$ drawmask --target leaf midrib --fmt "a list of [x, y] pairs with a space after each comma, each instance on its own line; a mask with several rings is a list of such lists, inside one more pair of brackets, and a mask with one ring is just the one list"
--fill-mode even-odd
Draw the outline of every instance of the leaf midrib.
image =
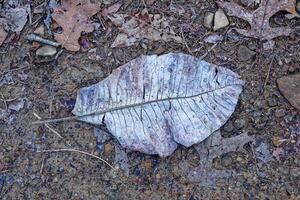
[[183, 99], [192, 98], [206, 94], [212, 92], [223, 89], [228, 87], [241, 85], [243, 84], [231, 84], [229, 85], [211, 90], [200, 93], [195, 95], [180, 97], [176, 97], [152, 100], [150, 101], [144, 102], [128, 105], [121, 106], [110, 108], [106, 110], [102, 111], [98, 111], [87, 114], [81, 115], [77, 115], [78, 118], [80, 118], [92, 116], [99, 115], [112, 112], [114, 111], [136, 107], [149, 104], [154, 103], [165, 101], [169, 101]]

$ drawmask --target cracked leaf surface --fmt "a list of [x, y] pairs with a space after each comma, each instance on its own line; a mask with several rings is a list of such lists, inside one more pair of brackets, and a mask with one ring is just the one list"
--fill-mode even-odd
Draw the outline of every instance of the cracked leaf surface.
[[237, 74], [225, 68], [216, 66], [192, 56], [180, 53], [171, 53], [159, 56], [155, 55], [147, 56], [141, 56], [120, 67], [112, 72], [112, 74], [97, 84], [81, 89], [78, 94], [73, 114], [80, 116], [80, 120], [90, 123], [97, 124], [104, 123], [112, 134], [118, 139], [122, 146], [149, 154], [158, 154], [161, 156], [169, 156], [176, 148], [178, 143], [188, 147], [202, 141], [222, 126], [234, 111], [236, 105], [244, 83]]

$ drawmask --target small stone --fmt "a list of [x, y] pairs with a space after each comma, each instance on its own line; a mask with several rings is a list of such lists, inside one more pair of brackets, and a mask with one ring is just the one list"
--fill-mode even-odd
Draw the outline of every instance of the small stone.
[[285, 115], [285, 110], [283, 109], [279, 109], [275, 111], [275, 116], [281, 118], [279, 117], [284, 117]]
[[13, 110], [17, 112], [24, 108], [25, 102], [26, 101], [22, 100], [20, 101], [19, 101], [15, 103], [10, 103], [8, 107], [10, 110]]
[[234, 127], [232, 121], [228, 121], [225, 125], [224, 127], [224, 131], [228, 132], [232, 132], [234, 129]]
[[295, 15], [288, 13], [289, 14], [285, 14], [285, 17], [290, 20], [294, 18], [295, 16]]
[[214, 19], [214, 25], [213, 30], [215, 31], [225, 27], [229, 25], [229, 23], [228, 19], [225, 14], [223, 10], [222, 9], [218, 9], [215, 14]]
[[237, 54], [239, 61], [243, 62], [247, 61], [251, 59], [255, 56], [256, 53], [245, 46], [241, 46], [238, 48], [238, 52]]
[[212, 12], [206, 12], [204, 17], [204, 21], [203, 23], [204, 27], [208, 28], [209, 29], [213, 28], [212, 27], [212, 26], [214, 15]]
[[44, 46], [43, 46], [36, 51], [36, 55], [41, 56], [53, 56], [57, 53], [57, 49], [55, 47], [46, 45]]
[[106, 143], [104, 147], [104, 154], [107, 155], [111, 155], [112, 151], [113, 151], [113, 147], [110, 143]]
[[290, 103], [293, 106], [297, 109], [300, 110], [300, 73], [297, 73], [297, 74], [285, 76], [278, 79], [277, 81], [279, 90], [283, 95]]
[[263, 49], [266, 50], [272, 50], [273, 49], [275, 45], [275, 41], [271, 40], [268, 41], [263, 43]]
[[42, 25], [40, 26], [34, 30], [34, 33], [40, 35], [40, 36], [44, 36], [45, 30], [44, 26]]
[[150, 171], [152, 169], [153, 165], [151, 159], [146, 159], [142, 161], [141, 164], [146, 171]]
[[291, 168], [290, 170], [290, 174], [294, 177], [300, 177], [300, 168]]
[[268, 105], [271, 107], [277, 106], [277, 101], [275, 97], [272, 97], [268, 99]]
[[236, 119], [234, 122], [234, 127], [240, 130], [241, 129], [246, 125], [246, 121], [243, 119]]
[[292, 73], [293, 72], [295, 72], [295, 67], [293, 66], [289, 66], [288, 71]]
[[213, 34], [211, 35], [210, 35], [204, 38], [204, 42], [214, 44], [223, 40], [225, 38], [221, 35], [217, 34]]
[[256, 141], [255, 153], [258, 159], [259, 159], [265, 163], [266, 163], [272, 160], [272, 154], [271, 154], [269, 145], [263, 141], [259, 140]]
[[224, 155], [221, 159], [221, 165], [225, 167], [229, 167], [233, 161], [232, 157], [229, 155]]

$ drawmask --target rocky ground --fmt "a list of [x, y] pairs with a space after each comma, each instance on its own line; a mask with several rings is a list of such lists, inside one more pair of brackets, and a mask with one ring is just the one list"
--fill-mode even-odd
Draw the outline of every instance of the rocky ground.
[[[9, 35], [0, 50], [0, 199], [192, 199], [300, 199], [300, 114], [300, 92], [299, 19], [285, 12], [276, 13], [270, 21], [272, 27], [289, 26], [293, 30], [289, 36], [277, 37], [267, 42], [244, 36], [236, 32], [233, 28], [250, 28], [246, 22], [236, 17], [230, 17], [213, 1], [196, 0], [192, 1], [135, 1], [124, 1], [118, 13], [130, 13], [140, 11], [146, 7], [150, 13], [159, 13], [167, 17], [175, 32], [184, 39], [184, 43], [144, 40], [133, 46], [121, 48], [110, 48], [119, 31], [108, 19], [92, 18], [97, 28], [91, 33], [83, 34], [80, 51], [74, 52], [63, 49], [27, 41], [26, 36], [33, 32], [54, 41], [42, 28], [45, 12], [32, 15], [32, 25], [28, 21], [20, 34]], [[31, 124], [39, 118], [56, 118], [70, 116], [75, 102], [76, 93], [79, 88], [93, 84], [108, 76], [112, 70], [142, 54], [161, 54], [170, 52], [185, 52], [220, 66], [224, 66], [239, 74], [246, 84], [235, 112], [221, 130], [221, 137], [217, 137], [218, 145], [213, 147], [206, 142], [188, 148], [180, 147], [170, 157], [162, 158], [122, 149], [118, 142], [101, 128], [75, 121], [48, 124], [49, 126]], [[111, 168], [95, 158], [74, 152], [39, 153], [42, 149], [72, 148], [91, 153], [105, 159], [116, 168]], [[239, 4], [250, 10], [256, 8], [251, 0], [240, 0]], [[32, 1], [32, 11], [44, 1]], [[105, 7], [116, 2], [112, 0], [101, 1]]]

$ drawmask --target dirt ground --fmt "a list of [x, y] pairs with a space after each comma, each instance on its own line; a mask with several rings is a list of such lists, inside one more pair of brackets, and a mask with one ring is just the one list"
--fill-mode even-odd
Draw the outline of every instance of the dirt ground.
[[[213, 185], [200, 184], [189, 179], [180, 164], [183, 160], [196, 165], [201, 156], [191, 148], [179, 147], [170, 157], [162, 158], [125, 150], [128, 158], [128, 173], [121, 169], [113, 170], [99, 160], [81, 154], [68, 152], [48, 153], [38, 153], [39, 150], [65, 148], [78, 149], [99, 156], [115, 166], [116, 149], [118, 142], [112, 137], [100, 142], [95, 140], [95, 126], [74, 121], [50, 124], [63, 138], [59, 137], [43, 125], [31, 125], [38, 119], [34, 116], [35, 112], [43, 118], [56, 118], [70, 116], [78, 89], [100, 81], [109, 75], [113, 69], [141, 55], [161, 54], [171, 52], [183, 52], [190, 54], [185, 44], [145, 41], [141, 44], [126, 48], [114, 48], [110, 47], [119, 30], [108, 21], [104, 21], [107, 29], [100, 28], [92, 33], [85, 35], [91, 42], [88, 50], [82, 49], [75, 53], [64, 50], [57, 59], [38, 57], [35, 54], [36, 47], [25, 39], [26, 35], [33, 32], [35, 28], [27, 23], [19, 37], [0, 47], [0, 80], [10, 80], [0, 85], [0, 109], [6, 110], [9, 105], [25, 101], [24, 107], [17, 111], [11, 110], [0, 122], [0, 199], [160, 199], [187, 199], [191, 200], [210, 199], [300, 199], [300, 142], [300, 115], [279, 92], [276, 81], [280, 77], [300, 71], [299, 19], [287, 19], [284, 12], [276, 14], [271, 20], [272, 26], [285, 25], [296, 28], [290, 37], [281, 37], [274, 39], [275, 45], [272, 50], [264, 50], [262, 41], [245, 37], [230, 29], [234, 27], [247, 28], [247, 23], [239, 19], [230, 17], [230, 26], [215, 32], [224, 36], [224, 40], [215, 45], [203, 42], [203, 38], [212, 32], [202, 26], [205, 12], [218, 10], [214, 1], [193, 0], [195, 1], [175, 1], [177, 7], [182, 7], [188, 15], [169, 10], [170, 1], [160, 1], [148, 7], [149, 12], [163, 14], [169, 18], [177, 33], [182, 33], [188, 46], [196, 57], [206, 56], [203, 59], [214, 64], [227, 67], [239, 74], [246, 83], [235, 112], [221, 131], [223, 137], [230, 137], [244, 133], [254, 137], [254, 143], [246, 144], [244, 152], [234, 151], [215, 158], [213, 166], [217, 169], [229, 169], [234, 171], [237, 175], [224, 179], [220, 179]], [[143, 1], [125, 1], [119, 13], [130, 13], [143, 10]], [[259, 159], [257, 147], [262, 143], [266, 146], [262, 151], [264, 159]], [[34, 1], [33, 6], [39, 5], [42, 1]], [[34, 21], [39, 16], [32, 16]], [[243, 47], [248, 50], [242, 52]]]

